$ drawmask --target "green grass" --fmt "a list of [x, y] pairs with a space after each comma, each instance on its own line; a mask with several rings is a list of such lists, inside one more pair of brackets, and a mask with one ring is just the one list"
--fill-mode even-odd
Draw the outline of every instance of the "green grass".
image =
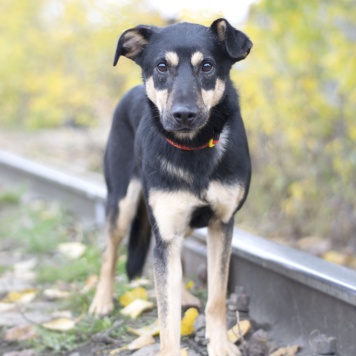
[[5, 206], [10, 205], [16, 205], [20, 203], [21, 196], [21, 192], [19, 191], [7, 191], [3, 192], [0, 192], [0, 209]]

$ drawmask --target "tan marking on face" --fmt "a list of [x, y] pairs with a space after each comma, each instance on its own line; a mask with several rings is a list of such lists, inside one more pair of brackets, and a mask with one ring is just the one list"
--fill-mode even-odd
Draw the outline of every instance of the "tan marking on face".
[[149, 203], [152, 209], [160, 233], [163, 240], [169, 242], [178, 237], [184, 237], [187, 228], [189, 228], [189, 224], [192, 212], [197, 207], [202, 205], [202, 201], [191, 193], [184, 191], [169, 192], [154, 190], [149, 192]]
[[146, 46], [148, 42], [143, 36], [134, 30], [132, 30], [126, 34], [124, 39], [125, 41], [123, 45], [123, 46], [127, 52], [125, 55], [126, 57], [131, 58], [135, 56], [143, 50], [144, 46]]
[[244, 195], [244, 190], [239, 184], [233, 185], [224, 185], [216, 181], [212, 181], [209, 185], [206, 195], [206, 199], [212, 208], [216, 216], [226, 223], [230, 220]]
[[221, 99], [223, 95], [225, 88], [225, 82], [217, 77], [215, 88], [211, 90], [202, 90], [202, 95], [203, 101], [208, 110], [217, 105]]
[[194, 67], [200, 65], [204, 58], [203, 52], [202, 54], [200, 51], [196, 51], [195, 54], [194, 52], [191, 58], [191, 63]]
[[177, 53], [172, 51], [168, 51], [170, 52], [166, 52], [165, 57], [165, 58], [167, 62], [170, 66], [177, 67], [179, 63], [179, 58]]
[[225, 21], [223, 20], [221, 20], [217, 25], [218, 36], [220, 40], [221, 41], [225, 41], [225, 36], [226, 28], [227, 26]]
[[157, 107], [161, 115], [163, 111], [167, 104], [168, 96], [168, 90], [157, 90], [154, 86], [154, 84], [153, 77], [151, 77], [146, 80], [145, 88], [146, 86], [146, 92], [148, 97]]

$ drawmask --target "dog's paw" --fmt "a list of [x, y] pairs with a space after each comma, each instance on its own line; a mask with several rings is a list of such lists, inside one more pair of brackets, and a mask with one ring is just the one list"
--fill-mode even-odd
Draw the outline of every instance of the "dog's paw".
[[93, 300], [89, 309], [89, 314], [100, 317], [100, 316], [104, 316], [109, 314], [114, 308], [114, 306], [113, 299], [111, 294], [106, 292], [102, 292], [98, 289]]
[[211, 340], [208, 345], [208, 355], [211, 356], [241, 356], [241, 353], [237, 346], [227, 340], [221, 340], [215, 339], [217, 340]]

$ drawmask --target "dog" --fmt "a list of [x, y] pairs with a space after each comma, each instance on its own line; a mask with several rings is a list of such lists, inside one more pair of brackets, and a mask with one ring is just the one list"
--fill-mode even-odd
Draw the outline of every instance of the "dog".
[[136, 62], [142, 69], [143, 85], [135, 87], [123, 96], [115, 111], [104, 158], [104, 173], [108, 192], [106, 209], [108, 242], [104, 253], [100, 276], [95, 296], [89, 311], [95, 315], [105, 315], [113, 309], [113, 287], [118, 245], [129, 234], [127, 269], [128, 278], [132, 279], [142, 272], [152, 233], [155, 238], [153, 264], [160, 330], [160, 356], [180, 356], [180, 335], [181, 297], [182, 276], [181, 251], [184, 238], [195, 228], [208, 227], [207, 247], [208, 251], [208, 299], [206, 307], [206, 332], [209, 356], [232, 356], [240, 354], [238, 347], [228, 341], [225, 305], [234, 216], [244, 203], [248, 193], [251, 176], [251, 167], [248, 144], [239, 106], [238, 95], [228, 74], [233, 64], [246, 58], [253, 45], [247, 36], [233, 27], [226, 19], [221, 18], [214, 21], [210, 27], [189, 23], [179, 23], [160, 28], [152, 26], [140, 25], [124, 32], [119, 39], [114, 59], [114, 67], [122, 55]]

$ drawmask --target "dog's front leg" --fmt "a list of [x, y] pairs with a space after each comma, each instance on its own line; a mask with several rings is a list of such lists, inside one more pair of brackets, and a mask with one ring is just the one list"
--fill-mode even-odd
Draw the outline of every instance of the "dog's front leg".
[[160, 356], [176, 356], [180, 355], [180, 328], [181, 306], [181, 292], [180, 292], [182, 276], [182, 271], [180, 251], [181, 251], [182, 238], [176, 236], [167, 242], [156, 236], [156, 246], [154, 250], [154, 271], [158, 308], [158, 313], [160, 328], [160, 339], [161, 347]]
[[154, 252], [154, 270], [160, 328], [161, 356], [176, 356], [180, 355], [180, 330], [181, 308], [181, 289], [182, 275], [181, 252], [182, 242], [189, 224], [189, 222], [194, 207], [199, 205], [199, 199], [189, 192], [181, 191], [165, 191], [153, 190], [149, 192], [149, 212], [150, 220], [156, 240], [156, 244]]
[[206, 307], [206, 336], [209, 340], [208, 347], [208, 352], [209, 356], [236, 356], [240, 355], [239, 349], [229, 341], [227, 336], [226, 313], [226, 295], [228, 276], [228, 272], [231, 250], [231, 245], [233, 226], [233, 217], [227, 224], [219, 220], [215, 220], [209, 225], [208, 232], [208, 300]]

